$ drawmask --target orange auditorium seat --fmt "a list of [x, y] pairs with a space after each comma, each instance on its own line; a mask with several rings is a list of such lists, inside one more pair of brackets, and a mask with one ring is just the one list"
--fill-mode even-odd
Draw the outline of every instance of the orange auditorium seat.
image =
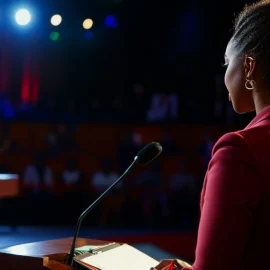
[[98, 158], [93, 157], [95, 156], [90, 156], [86, 154], [77, 154], [76, 157], [78, 167], [84, 174], [88, 176], [88, 175], [92, 174], [97, 171], [100, 170], [101, 166], [101, 160]]
[[76, 140], [81, 147], [82, 151], [86, 151], [95, 156], [96, 157], [111, 156], [116, 153], [117, 145], [117, 125], [81, 125], [77, 128], [76, 135]]
[[181, 158], [177, 156], [166, 156], [161, 158], [162, 174], [166, 177], [168, 178], [169, 177], [174, 173], [177, 173], [175, 172], [179, 171], [180, 163], [182, 159], [183, 158]]
[[33, 157], [31, 153], [14, 153], [9, 152], [5, 153], [2, 153], [0, 156], [0, 163], [6, 165], [9, 171], [9, 173], [15, 173], [22, 174], [25, 168], [33, 162]]
[[33, 149], [33, 141], [35, 133], [35, 129], [33, 124], [27, 123], [17, 123], [10, 125], [9, 131], [10, 135], [10, 136], [16, 143], [19, 147], [20, 149], [25, 150]]
[[46, 149], [46, 143], [45, 141], [50, 129], [49, 124], [45, 124], [45, 123], [43, 124], [37, 124], [33, 125], [33, 127], [35, 130], [35, 135], [33, 143], [34, 145], [34, 149], [37, 151], [45, 151]]
[[58, 175], [64, 170], [66, 161], [62, 157], [59, 157], [55, 158], [51, 158], [47, 160], [47, 165], [51, 170], [52, 168], [53, 173], [56, 175]]
[[173, 139], [181, 149], [182, 149], [186, 152], [190, 152], [191, 151], [196, 147], [203, 137], [203, 132], [202, 128], [192, 127], [188, 127], [174, 126], [176, 127], [172, 127], [171, 132]]
[[150, 125], [152, 126], [146, 125], [148, 126], [139, 126], [135, 128], [135, 131], [141, 134], [143, 142], [145, 145], [154, 141], [160, 142], [162, 138], [164, 131], [162, 127], [158, 125]]

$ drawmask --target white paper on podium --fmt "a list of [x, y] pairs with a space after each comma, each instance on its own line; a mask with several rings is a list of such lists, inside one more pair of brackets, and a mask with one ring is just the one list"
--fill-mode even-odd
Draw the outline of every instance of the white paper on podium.
[[155, 267], [158, 263], [158, 261], [152, 258], [138, 250], [126, 244], [120, 246], [98, 254], [80, 260], [80, 261], [98, 268], [102, 270], [148, 270], [152, 267]]

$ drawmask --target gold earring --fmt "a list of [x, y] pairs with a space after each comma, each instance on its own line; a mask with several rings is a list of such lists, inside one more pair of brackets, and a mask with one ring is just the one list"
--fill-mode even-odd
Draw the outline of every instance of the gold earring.
[[254, 90], [256, 85], [256, 82], [254, 80], [250, 80], [246, 79], [245, 86], [246, 89], [249, 90]]

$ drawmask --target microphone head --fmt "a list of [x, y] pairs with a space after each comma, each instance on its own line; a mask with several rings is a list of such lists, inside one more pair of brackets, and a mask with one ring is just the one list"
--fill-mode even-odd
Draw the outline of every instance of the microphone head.
[[155, 142], [152, 142], [146, 146], [141, 150], [140, 150], [135, 158], [137, 162], [141, 165], [145, 165], [152, 161], [153, 160], [157, 157], [159, 156], [162, 151], [162, 147], [159, 143]]

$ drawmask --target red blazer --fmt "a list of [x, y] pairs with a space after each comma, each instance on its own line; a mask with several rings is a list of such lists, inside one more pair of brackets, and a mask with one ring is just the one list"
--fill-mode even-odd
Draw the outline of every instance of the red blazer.
[[236, 132], [229, 133], [220, 138], [213, 149], [212, 157], [205, 178], [203, 188], [201, 195], [201, 214], [196, 251], [196, 259], [192, 269], [197, 270], [265, 270], [270, 269], [270, 265], [268, 256], [270, 256], [270, 106], [263, 109], [244, 130]]

